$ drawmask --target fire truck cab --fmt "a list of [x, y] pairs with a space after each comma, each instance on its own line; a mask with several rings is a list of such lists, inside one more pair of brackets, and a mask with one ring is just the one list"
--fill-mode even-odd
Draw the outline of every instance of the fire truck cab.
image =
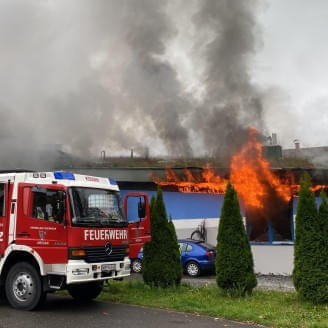
[[[48, 292], [66, 289], [75, 299], [84, 300], [92, 299], [98, 296], [102, 290], [104, 280], [127, 277], [130, 273], [128, 223], [122, 209], [118, 185], [113, 179], [74, 174], [69, 172], [59, 171], [55, 172], [17, 172], [0, 174], [0, 292], [4, 293], [12, 307], [31, 311], [44, 301]], [[141, 212], [150, 211], [140, 208]]]

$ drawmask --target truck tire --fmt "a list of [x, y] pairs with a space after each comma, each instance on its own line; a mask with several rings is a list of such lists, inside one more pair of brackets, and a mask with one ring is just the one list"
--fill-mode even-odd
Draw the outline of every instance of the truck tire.
[[40, 274], [37, 271], [30, 263], [26, 262], [22, 262], [16, 264], [10, 269], [6, 278], [5, 289], [6, 294], [8, 302], [12, 307], [17, 309], [30, 311], [34, 309], [42, 304], [46, 297], [46, 293], [43, 292]]
[[102, 291], [103, 287], [103, 282], [93, 282], [91, 283], [82, 284], [74, 285], [68, 285], [67, 289], [69, 293], [75, 300], [82, 301], [89, 301], [98, 297]]

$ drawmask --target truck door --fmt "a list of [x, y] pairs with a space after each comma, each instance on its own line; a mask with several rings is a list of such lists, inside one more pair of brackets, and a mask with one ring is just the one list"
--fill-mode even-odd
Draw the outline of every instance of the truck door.
[[124, 199], [124, 212], [127, 218], [129, 223], [128, 227], [129, 235], [129, 250], [130, 248], [129, 257], [132, 259], [137, 257], [138, 253], [143, 245], [150, 240], [150, 215], [149, 202], [147, 193], [130, 192], [132, 193], [127, 193]]
[[18, 190], [17, 209], [16, 238], [16, 243], [29, 246], [39, 253], [45, 264], [58, 264], [67, 263], [67, 233], [66, 224], [67, 216], [66, 209], [68, 205], [66, 194], [64, 186], [58, 185], [37, 185], [21, 183]]
[[9, 226], [10, 204], [10, 194], [12, 187], [10, 184], [1, 182], [0, 185], [0, 255], [2, 255], [7, 247], [8, 243], [8, 233]]

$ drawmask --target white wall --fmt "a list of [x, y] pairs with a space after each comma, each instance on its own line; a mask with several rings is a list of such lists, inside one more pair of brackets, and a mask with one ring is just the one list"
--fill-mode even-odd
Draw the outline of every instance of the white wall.
[[[252, 245], [251, 247], [253, 255], [256, 273], [265, 274], [288, 275], [292, 275], [293, 265], [293, 254], [294, 246], [292, 245], [271, 244], [273, 245]], [[174, 225], [177, 233], [178, 238], [190, 238], [192, 232], [202, 223], [204, 219], [186, 219], [184, 220], [173, 220]], [[217, 232], [219, 219], [205, 219], [205, 225], [207, 232], [207, 242], [213, 245], [216, 245]]]

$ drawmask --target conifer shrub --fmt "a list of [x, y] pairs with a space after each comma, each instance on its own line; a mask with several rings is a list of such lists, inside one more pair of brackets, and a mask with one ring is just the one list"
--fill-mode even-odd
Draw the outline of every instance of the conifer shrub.
[[252, 254], [245, 228], [242, 219], [237, 195], [231, 183], [228, 183], [225, 194], [218, 231], [217, 242], [216, 271], [216, 278], [219, 288], [230, 295], [237, 296], [244, 296], [247, 294], [251, 294], [253, 289], [257, 284], [256, 276], [254, 272], [254, 267]]
[[322, 201], [318, 211], [316, 206], [314, 194], [310, 189], [311, 185], [310, 177], [306, 174], [301, 181], [301, 187], [297, 209], [295, 236], [294, 261], [293, 279], [294, 285], [300, 297], [305, 300], [315, 303], [319, 303], [328, 302], [328, 244], [327, 240], [328, 226], [328, 207], [325, 194], [322, 191], [321, 195]]
[[300, 296], [305, 299], [308, 299], [309, 295], [308, 290], [313, 284], [311, 276], [314, 271], [313, 265], [315, 261], [312, 257], [315, 255], [318, 246], [317, 237], [317, 230], [316, 225], [318, 222], [318, 214], [316, 206], [314, 194], [310, 189], [311, 184], [309, 175], [305, 175], [301, 181], [301, 188], [299, 194], [295, 224], [294, 264], [293, 275], [293, 281], [295, 288]]
[[143, 279], [147, 285], [164, 288], [179, 285], [182, 277], [182, 270], [180, 260], [180, 253], [174, 226], [172, 222], [168, 221], [162, 191], [159, 187], [155, 201], [151, 202], [151, 241], [144, 246], [143, 257]]

